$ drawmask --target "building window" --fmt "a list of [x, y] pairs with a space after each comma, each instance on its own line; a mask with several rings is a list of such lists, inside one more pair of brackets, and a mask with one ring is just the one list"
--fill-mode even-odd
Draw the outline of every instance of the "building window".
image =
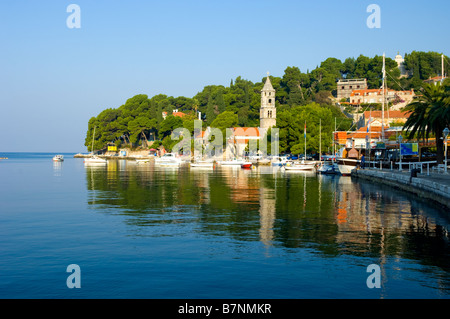
[[268, 102], [270, 105], [272, 103], [272, 99], [269, 99]]

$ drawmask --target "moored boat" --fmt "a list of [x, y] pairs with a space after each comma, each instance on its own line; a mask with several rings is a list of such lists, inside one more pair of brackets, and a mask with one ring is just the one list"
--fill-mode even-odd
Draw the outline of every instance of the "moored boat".
[[287, 170], [291, 170], [306, 171], [310, 171], [315, 170], [315, 163], [306, 163], [302, 161], [303, 162], [292, 164], [294, 165], [286, 165], [284, 168]]
[[155, 164], [161, 166], [166, 166], [175, 167], [180, 165], [181, 164], [181, 160], [179, 158], [178, 159], [174, 153], [167, 153], [162, 156], [158, 158], [155, 158]]
[[97, 165], [103, 165], [107, 164], [107, 161], [95, 155], [94, 154], [93, 149], [94, 151], [94, 139], [96, 127], [94, 127], [94, 131], [93, 136], [91, 149], [92, 151], [92, 156], [84, 160], [84, 163], [90, 165], [90, 164]]
[[64, 156], [62, 155], [55, 155], [52, 160], [55, 162], [60, 162], [64, 161]]
[[107, 160], [106, 160], [94, 155], [94, 156], [85, 159], [84, 162], [86, 164], [103, 165], [107, 164]]
[[223, 165], [239, 165], [239, 166], [245, 163], [247, 163], [243, 160], [234, 159], [232, 160], [219, 161], [218, 164]]
[[241, 168], [243, 168], [247, 169], [252, 168], [252, 162], [243, 162], [245, 163], [241, 164]]
[[333, 162], [323, 162], [319, 167], [317, 170], [318, 173], [328, 175], [334, 175], [339, 174], [339, 168], [337, 164]]
[[339, 173], [342, 175], [346, 176], [351, 175], [352, 170], [354, 170], [357, 166], [359, 162], [357, 159], [349, 158], [338, 158], [337, 163], [339, 169]]

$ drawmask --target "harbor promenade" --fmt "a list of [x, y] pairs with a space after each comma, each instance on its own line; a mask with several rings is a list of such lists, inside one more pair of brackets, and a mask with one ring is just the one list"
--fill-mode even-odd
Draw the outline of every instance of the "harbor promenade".
[[405, 170], [401, 171], [397, 170], [382, 170], [374, 168], [364, 169], [354, 169], [352, 172], [352, 177], [366, 179], [374, 182], [381, 183], [416, 194], [419, 197], [431, 200], [447, 208], [450, 208], [450, 172], [429, 173], [425, 172], [421, 173], [417, 173], [416, 177], [411, 177], [412, 175], [409, 170]]

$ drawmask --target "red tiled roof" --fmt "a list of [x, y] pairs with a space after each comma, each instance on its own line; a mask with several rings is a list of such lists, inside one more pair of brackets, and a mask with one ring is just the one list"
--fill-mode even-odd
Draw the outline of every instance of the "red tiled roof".
[[[362, 96], [366, 93], [379, 93], [380, 95], [382, 94], [382, 90], [380, 89], [357, 89], [352, 91], [351, 96], [355, 96], [355, 93], [359, 93], [360, 96]], [[395, 92], [394, 90], [386, 89], [386, 92]]]
[[372, 132], [374, 131], [369, 132], [365, 131], [366, 132], [361, 132], [357, 131], [359, 132], [352, 133], [348, 135], [350, 139], [351, 138], [364, 138], [369, 135], [372, 139], [377, 138], [378, 138], [382, 135], [381, 134], [380, 132]]
[[182, 117], [186, 116], [186, 114], [181, 112], [173, 112], [172, 115], [175, 116]]
[[424, 82], [439, 81], [443, 79], [444, 77], [444, 79], [447, 77], [437, 76], [435, 77], [430, 78], [432, 77], [428, 78], [430, 79], [424, 80]]
[[259, 137], [260, 135], [259, 129], [255, 127], [235, 127], [234, 129], [233, 127], [234, 135], [235, 136], [244, 136], [249, 137], [247, 136]]
[[[386, 118], [389, 114], [389, 118], [408, 118], [409, 116], [408, 112], [397, 111], [391, 110], [393, 111], [384, 111], [384, 115]], [[382, 111], [366, 111], [364, 112], [364, 116], [367, 120], [371, 115], [372, 117], [373, 118], [381, 118], [382, 116]]]
[[[381, 126], [372, 126], [370, 129], [371, 132], [381, 132], [382, 128]], [[357, 132], [367, 132], [367, 127], [362, 127], [360, 128], [359, 128]]]

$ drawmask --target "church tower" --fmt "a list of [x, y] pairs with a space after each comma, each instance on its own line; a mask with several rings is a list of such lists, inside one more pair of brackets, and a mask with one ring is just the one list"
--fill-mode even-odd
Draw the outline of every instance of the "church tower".
[[268, 129], [272, 127], [276, 126], [276, 118], [275, 95], [275, 91], [272, 85], [268, 74], [265, 84], [261, 92], [261, 97], [260, 120], [260, 128], [264, 129]]

